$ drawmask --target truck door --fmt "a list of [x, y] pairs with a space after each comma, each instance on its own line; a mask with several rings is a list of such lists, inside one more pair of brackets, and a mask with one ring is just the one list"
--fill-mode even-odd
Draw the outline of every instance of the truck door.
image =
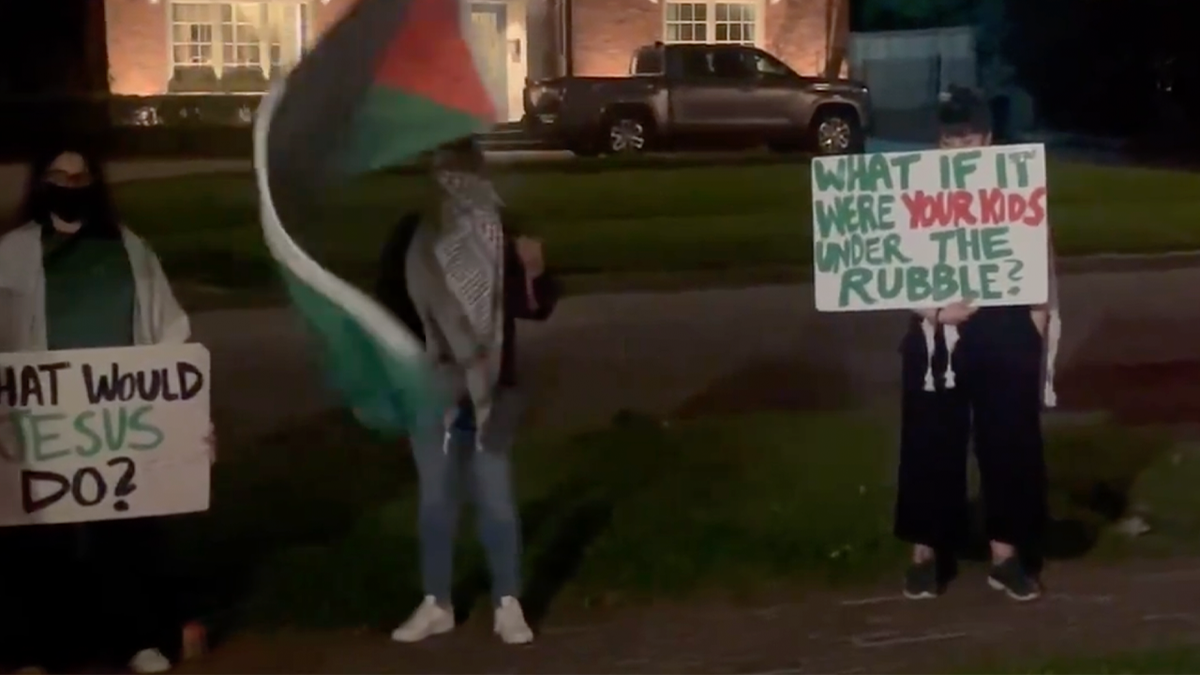
[[800, 78], [788, 66], [769, 54], [760, 50], [747, 48], [742, 54], [755, 82], [755, 87], [747, 97], [745, 110], [751, 111], [756, 131], [772, 137], [793, 134], [803, 126]]
[[722, 65], [713, 47], [706, 45], [672, 45], [667, 54], [667, 80], [669, 88], [670, 119], [673, 133], [681, 136], [713, 138], [734, 134], [737, 130], [730, 128], [729, 119], [741, 83], [726, 72], [717, 71]]

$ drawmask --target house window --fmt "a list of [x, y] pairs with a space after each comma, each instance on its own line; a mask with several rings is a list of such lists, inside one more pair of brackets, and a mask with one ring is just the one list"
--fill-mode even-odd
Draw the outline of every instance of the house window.
[[757, 2], [717, 2], [713, 0], [687, 2], [666, 2], [664, 6], [664, 41], [670, 43], [718, 43], [755, 45], [757, 41], [759, 15]]
[[250, 2], [223, 2], [208, 0], [170, 0], [172, 72], [171, 90], [190, 93], [265, 92], [270, 80], [284, 73], [300, 59], [307, 47], [311, 22], [309, 0], [261, 0]]
[[176, 67], [207, 67], [213, 64], [213, 26], [209, 17], [210, 6], [204, 4], [176, 3], [171, 6], [171, 21], [173, 62]]

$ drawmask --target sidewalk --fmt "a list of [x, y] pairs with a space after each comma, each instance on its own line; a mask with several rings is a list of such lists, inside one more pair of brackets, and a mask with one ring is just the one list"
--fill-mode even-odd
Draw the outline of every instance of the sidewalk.
[[[1081, 563], [1051, 565], [1047, 570], [1048, 595], [1036, 603], [1018, 604], [985, 587], [982, 566], [972, 565], [941, 599], [915, 602], [902, 599], [894, 586], [873, 591], [815, 595], [800, 603], [759, 606], [650, 607], [543, 626], [537, 643], [527, 648], [504, 647], [490, 633], [490, 616], [475, 615], [454, 634], [415, 645], [392, 644], [384, 631], [239, 638], [206, 661], [186, 665], [178, 672], [401, 673], [796, 673], [863, 672], [896, 673], [947, 672], [962, 668], [1033, 667], [1049, 656], [1095, 655], [1200, 641], [1200, 559], [1097, 567]], [[398, 622], [408, 608], [397, 608]]]

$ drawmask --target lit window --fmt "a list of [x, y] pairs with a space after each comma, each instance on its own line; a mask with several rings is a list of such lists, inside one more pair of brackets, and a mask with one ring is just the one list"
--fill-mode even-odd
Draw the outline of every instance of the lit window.
[[259, 0], [251, 2], [216, 2], [196, 0], [170, 0], [172, 65], [177, 77], [193, 70], [206, 69], [212, 79], [194, 78], [192, 90], [209, 86], [215, 91], [225, 90], [218, 82], [228, 69], [261, 74], [263, 90], [267, 81], [294, 66], [307, 49], [311, 20], [310, 0]]
[[755, 45], [757, 41], [759, 16], [756, 2], [717, 2], [713, 0], [695, 2], [666, 2], [664, 6], [664, 43], [717, 43]]

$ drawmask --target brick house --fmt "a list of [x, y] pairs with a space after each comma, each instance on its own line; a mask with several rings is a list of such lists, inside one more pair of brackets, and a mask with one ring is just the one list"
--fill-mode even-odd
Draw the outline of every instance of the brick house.
[[[525, 80], [560, 75], [620, 75], [626, 73], [632, 49], [651, 42], [733, 42], [757, 45], [779, 56], [803, 75], [841, 71], [849, 23], [847, 0], [471, 0], [472, 27], [492, 67], [487, 74], [509, 119], [519, 119], [522, 113], [521, 96]], [[104, 0], [110, 91], [122, 95], [229, 93], [262, 93], [270, 79], [281, 75], [355, 0]]]

